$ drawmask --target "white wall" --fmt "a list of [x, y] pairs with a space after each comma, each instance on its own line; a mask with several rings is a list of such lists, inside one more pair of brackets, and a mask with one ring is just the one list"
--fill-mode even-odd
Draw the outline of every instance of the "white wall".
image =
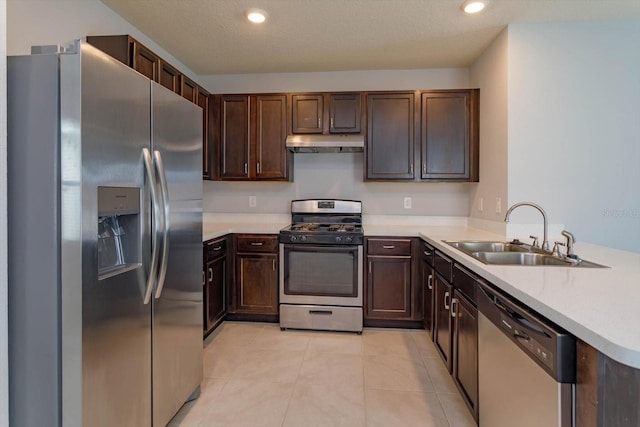
[[197, 76], [191, 70], [133, 26], [98, 0], [6, 0], [8, 21], [7, 32], [7, 55], [14, 55], [29, 54], [32, 45], [45, 45], [66, 44], [76, 39], [83, 38], [87, 35], [104, 35], [129, 34], [151, 49], [191, 78], [197, 81]]
[[7, 291], [8, 287], [7, 256], [7, 145], [6, 99], [6, 1], [2, 0], [0, 4], [0, 426], [8, 426], [8, 312]]
[[[509, 58], [508, 131], [508, 200], [510, 204], [522, 200], [536, 201], [546, 209], [551, 222], [564, 223], [567, 229], [575, 233], [577, 240], [640, 252], [640, 48], [640, 22], [598, 23], [515, 24], [509, 26], [508, 43]], [[513, 216], [517, 222], [539, 222], [539, 214], [531, 208]]]
[[[470, 67], [470, 82], [471, 86], [480, 88], [481, 95], [480, 112], [480, 181], [473, 189], [471, 195], [469, 216], [486, 220], [503, 222], [504, 213], [496, 213], [496, 197], [502, 198], [503, 211], [507, 201], [507, 184], [508, 120], [508, 87], [509, 83], [508, 68], [508, 54], [509, 34], [506, 28], [494, 41], [490, 46]], [[480, 211], [481, 198], [483, 203]]]
[[[236, 212], [289, 213], [291, 199], [329, 197], [362, 200], [365, 214], [467, 216], [469, 209], [469, 193], [471, 184], [405, 183], [363, 183], [364, 153], [338, 154], [294, 154], [294, 183], [258, 183], [204, 182], [204, 210], [208, 212]], [[256, 93], [275, 92], [397, 90], [465, 88], [469, 87], [468, 69], [434, 69], [430, 70], [392, 70], [244, 75], [200, 76], [200, 83], [214, 93]], [[412, 209], [403, 209], [403, 197], [412, 197]], [[251, 194], [257, 197], [257, 207], [249, 209], [248, 198]]]

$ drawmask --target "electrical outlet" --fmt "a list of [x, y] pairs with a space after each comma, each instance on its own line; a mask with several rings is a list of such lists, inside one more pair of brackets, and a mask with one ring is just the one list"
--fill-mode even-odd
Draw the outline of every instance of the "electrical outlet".
[[256, 207], [256, 196], [249, 196], [249, 207], [254, 208]]
[[501, 197], [496, 197], [496, 203], [495, 210], [496, 214], [500, 214], [502, 210], [501, 203]]
[[404, 197], [404, 208], [407, 209], [411, 209], [412, 207], [412, 198], [410, 197]]
[[479, 199], [478, 206], [478, 210], [479, 212], [483, 212], [484, 206], [483, 207], [484, 201], [483, 197], [480, 197]]

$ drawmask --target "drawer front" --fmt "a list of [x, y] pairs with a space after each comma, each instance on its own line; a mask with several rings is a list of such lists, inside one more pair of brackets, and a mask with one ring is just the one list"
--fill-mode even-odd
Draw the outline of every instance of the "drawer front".
[[435, 250], [433, 246], [423, 240], [421, 240], [420, 247], [421, 255], [426, 261], [429, 265], [433, 267], [434, 265]]
[[434, 268], [447, 282], [452, 283], [452, 270], [453, 264], [452, 260], [440, 252], [435, 250], [434, 261]]
[[277, 253], [278, 243], [278, 237], [275, 235], [253, 234], [255, 235], [237, 235], [237, 252], [247, 252], [270, 253]]
[[210, 261], [218, 257], [226, 254], [227, 244], [226, 239], [219, 239], [217, 240], [209, 241], [204, 244], [204, 262]]
[[459, 265], [454, 263], [453, 272], [453, 285], [455, 289], [465, 295], [473, 304], [475, 306], [477, 305], [476, 298], [477, 278], [471, 273]]
[[373, 238], [367, 239], [368, 245], [368, 255], [380, 255], [403, 256], [411, 256], [411, 239], [395, 239]]

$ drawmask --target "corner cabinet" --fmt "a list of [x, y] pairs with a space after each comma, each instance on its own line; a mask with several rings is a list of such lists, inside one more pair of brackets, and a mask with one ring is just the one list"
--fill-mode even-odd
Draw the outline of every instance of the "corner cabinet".
[[368, 94], [366, 100], [367, 128], [366, 162], [365, 179], [371, 181], [478, 181], [478, 130], [479, 112], [478, 107], [479, 89], [458, 90], [400, 92], [377, 92]]
[[220, 125], [219, 146], [216, 150], [219, 154], [219, 177], [223, 180], [290, 180], [290, 155], [285, 146], [287, 131], [287, 95], [221, 95], [220, 100]]
[[478, 181], [478, 90], [465, 90], [463, 91], [445, 91], [423, 92], [421, 97], [421, 180], [449, 181]]

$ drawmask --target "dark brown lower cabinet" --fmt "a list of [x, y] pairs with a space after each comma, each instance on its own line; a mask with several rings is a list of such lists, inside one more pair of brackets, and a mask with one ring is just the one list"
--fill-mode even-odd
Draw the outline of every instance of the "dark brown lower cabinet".
[[278, 315], [278, 280], [277, 235], [237, 235], [236, 240], [236, 277], [235, 314]]
[[228, 264], [226, 237], [224, 238], [208, 241], [203, 244], [204, 254], [203, 283], [203, 327], [205, 336], [215, 329], [222, 321], [227, 311], [227, 300]]
[[434, 343], [450, 374], [452, 371], [452, 319], [450, 311], [450, 307], [452, 296], [453, 287], [448, 283], [437, 273], [434, 280], [434, 316], [435, 320], [434, 329]]
[[473, 415], [478, 422], [478, 310], [461, 292], [454, 290], [454, 296], [452, 300], [451, 314], [453, 318], [453, 355], [452, 359], [453, 371], [453, 378], [463, 398]]
[[427, 260], [423, 258], [421, 262], [422, 266], [422, 272], [421, 276], [423, 291], [423, 321], [425, 330], [428, 331], [433, 339], [434, 325], [434, 285], [435, 273], [432, 267]]
[[411, 315], [411, 256], [368, 256], [367, 304], [366, 315], [370, 318], [410, 319]]

